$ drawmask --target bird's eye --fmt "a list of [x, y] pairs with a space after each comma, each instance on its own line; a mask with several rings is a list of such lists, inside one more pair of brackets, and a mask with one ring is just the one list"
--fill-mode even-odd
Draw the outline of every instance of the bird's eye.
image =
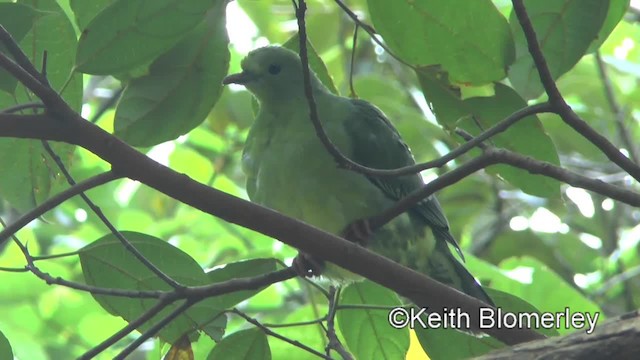
[[277, 64], [271, 64], [268, 69], [268, 72], [273, 75], [274, 75], [278, 74], [281, 70], [281, 66]]

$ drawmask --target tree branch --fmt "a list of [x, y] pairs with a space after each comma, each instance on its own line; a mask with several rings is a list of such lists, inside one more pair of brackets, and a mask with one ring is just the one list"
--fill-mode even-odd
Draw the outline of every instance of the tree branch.
[[601, 150], [607, 157], [630, 175], [637, 181], [640, 181], [640, 168], [636, 164], [623, 154], [607, 139], [592, 128], [574, 112], [561, 95], [558, 89], [547, 64], [537, 39], [535, 31], [529, 18], [522, 0], [512, 0], [515, 13], [523, 30], [528, 46], [528, 48], [538, 72], [543, 86], [555, 111], [563, 120], [567, 124]]
[[640, 336], [640, 318], [637, 310], [628, 314], [623, 315], [599, 325], [593, 333], [589, 334], [582, 332], [574, 332], [568, 335], [560, 337], [554, 337], [544, 340], [518, 345], [513, 347], [495, 351], [481, 357], [477, 360], [512, 360], [557, 359], [589, 359], [596, 360], [619, 359], [634, 359], [640, 352], [640, 344], [637, 340]]

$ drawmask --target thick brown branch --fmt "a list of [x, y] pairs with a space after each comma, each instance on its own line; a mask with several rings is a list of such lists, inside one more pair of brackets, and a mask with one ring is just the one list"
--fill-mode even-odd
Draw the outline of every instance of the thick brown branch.
[[640, 350], [640, 343], [638, 339], [640, 335], [640, 318], [637, 311], [630, 313], [608, 321], [599, 325], [594, 332], [590, 334], [580, 331], [565, 336], [552, 338], [520, 345], [490, 353], [477, 360], [512, 360], [557, 359], [587, 359], [594, 360], [627, 359], [639, 358]]
[[[357, 245], [292, 218], [209, 187], [154, 161], [98, 127], [86, 121], [69, 108], [64, 123], [47, 115], [0, 115], [0, 137], [38, 138], [65, 142], [78, 145], [94, 153], [112, 165], [114, 172], [141, 182], [188, 205], [232, 223], [257, 231], [367, 278], [435, 311], [440, 311], [445, 308], [459, 308], [471, 315], [473, 327], [479, 330], [479, 308], [487, 306], [481, 302], [415, 271], [409, 269]], [[531, 330], [495, 329], [482, 330], [508, 344], [513, 344], [540, 338], [538, 334]], [[60, 111], [56, 116], [63, 116]]]

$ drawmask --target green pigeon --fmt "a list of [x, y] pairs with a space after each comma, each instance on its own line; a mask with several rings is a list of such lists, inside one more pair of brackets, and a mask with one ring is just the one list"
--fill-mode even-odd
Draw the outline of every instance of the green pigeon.
[[[259, 110], [247, 138], [242, 157], [242, 166], [247, 178], [247, 193], [252, 201], [335, 234], [342, 234], [351, 223], [376, 215], [424, 184], [419, 174], [394, 177], [374, 177], [339, 168], [319, 139], [309, 118], [309, 107], [305, 96], [301, 62], [297, 53], [283, 47], [269, 46], [252, 50], [241, 63], [242, 72], [225, 77], [223, 84], [235, 83], [245, 86], [259, 102]], [[448, 222], [435, 196], [430, 196], [383, 227], [373, 232], [366, 243], [368, 248], [399, 263], [429, 276], [489, 304], [493, 302], [474, 278], [452, 254], [450, 244], [462, 255], [458, 246], [450, 231]], [[311, 84], [321, 123], [331, 141], [345, 156], [362, 165], [373, 168], [391, 169], [415, 164], [412, 154], [397, 131], [381, 110], [368, 102], [334, 95], [319, 80], [311, 71]], [[355, 275], [334, 265], [327, 265], [322, 274], [335, 281], [352, 281]]]

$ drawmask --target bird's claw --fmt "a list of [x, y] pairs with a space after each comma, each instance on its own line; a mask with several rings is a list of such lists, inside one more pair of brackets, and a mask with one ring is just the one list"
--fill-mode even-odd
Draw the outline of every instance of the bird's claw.
[[302, 277], [315, 277], [320, 276], [325, 266], [323, 261], [303, 252], [299, 252], [297, 256], [293, 259], [292, 267], [297, 274]]
[[374, 234], [367, 219], [359, 219], [349, 224], [345, 229], [342, 234], [343, 237], [348, 240], [358, 244], [364, 247], [367, 247], [370, 237]]

